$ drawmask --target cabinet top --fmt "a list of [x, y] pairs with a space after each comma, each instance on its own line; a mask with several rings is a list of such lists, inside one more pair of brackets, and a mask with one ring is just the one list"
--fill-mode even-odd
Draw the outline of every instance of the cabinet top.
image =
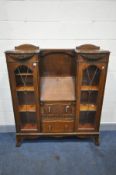
[[23, 45], [16, 46], [14, 50], [9, 50], [4, 52], [7, 53], [19, 54], [26, 54], [24, 53], [28, 54], [39, 53], [40, 51], [39, 47], [35, 46], [31, 44], [21, 44]]
[[25, 50], [27, 51], [21, 50], [9, 50], [5, 51], [5, 53], [9, 53], [18, 54], [26, 54], [24, 53], [29, 54], [35, 54], [40, 52], [40, 49], [36, 50], [35, 51], [33, 50], [27, 50], [29, 51]]
[[107, 50], [103, 50], [99, 48], [101, 47], [91, 44], [85, 44], [83, 45], [78, 46], [80, 47], [76, 47], [75, 52], [78, 53], [84, 53], [84, 54], [88, 53], [86, 54], [90, 53], [88, 54], [93, 53], [93, 54], [96, 53], [94, 54], [101, 53], [111, 53]]
[[106, 50], [96, 50], [92, 51], [92, 50], [89, 51], [85, 50], [81, 51], [77, 49], [75, 49], [76, 54], [77, 53], [90, 54], [104, 53], [110, 53], [110, 51]]
[[[14, 50], [9, 50], [4, 52], [6, 53], [21, 54], [29, 54], [34, 53], [32, 54], [40, 53], [41, 49], [40, 51], [40, 48], [34, 45], [30, 44], [21, 44], [23, 45], [16, 46]], [[85, 54], [90, 53], [94, 53], [92, 54], [97, 53], [111, 53], [107, 50], [103, 50], [99, 48], [101, 47], [91, 44], [83, 44], [85, 45], [81, 45], [77, 47], [76, 46], [75, 52], [78, 53], [83, 53]], [[60, 50], [58, 49], [50, 49], [51, 50]], [[48, 49], [44, 49], [44, 50], [48, 50]], [[65, 50], [67, 50], [66, 48]]]

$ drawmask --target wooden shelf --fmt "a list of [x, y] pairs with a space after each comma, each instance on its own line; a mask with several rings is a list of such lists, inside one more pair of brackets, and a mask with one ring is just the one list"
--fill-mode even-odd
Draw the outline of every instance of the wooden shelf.
[[80, 122], [79, 126], [79, 130], [90, 130], [88, 129], [94, 130], [95, 127], [94, 124], [89, 123], [81, 124]]
[[33, 76], [33, 74], [31, 73], [22, 73], [18, 74], [14, 74], [17, 76]]
[[98, 91], [98, 86], [81, 86], [81, 90], [84, 91]]
[[34, 86], [17, 86], [16, 89], [16, 91], [34, 91]]
[[37, 128], [37, 124], [36, 124], [26, 123], [28, 124], [23, 124], [21, 127], [21, 131], [28, 131], [35, 130], [36, 132]]
[[80, 107], [80, 111], [96, 111], [96, 106], [93, 104], [81, 104]]
[[36, 112], [36, 106], [34, 105], [20, 105], [19, 108], [19, 112]]

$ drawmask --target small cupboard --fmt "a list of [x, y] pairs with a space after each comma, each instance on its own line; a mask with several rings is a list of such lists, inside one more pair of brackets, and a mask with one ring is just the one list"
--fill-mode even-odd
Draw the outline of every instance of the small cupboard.
[[81, 137], [87, 137], [91, 136], [95, 139], [95, 143], [99, 145], [99, 130], [102, 106], [105, 85], [109, 55], [109, 51], [102, 51], [99, 47], [92, 45], [87, 44], [80, 46], [75, 49], [40, 49], [37, 47], [29, 44], [27, 45], [21, 45], [16, 47], [14, 51], [6, 51], [6, 57], [10, 83], [13, 105], [14, 113], [16, 124], [16, 134], [17, 146], [19, 146], [22, 140], [28, 138], [34, 138], [38, 136], [56, 136], [75, 135]]

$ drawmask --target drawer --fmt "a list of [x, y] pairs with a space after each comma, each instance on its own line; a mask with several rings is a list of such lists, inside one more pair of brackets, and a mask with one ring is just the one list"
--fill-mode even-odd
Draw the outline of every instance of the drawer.
[[42, 132], [47, 133], [69, 133], [74, 131], [74, 121], [60, 121], [62, 122], [58, 121], [46, 121], [42, 122]]
[[74, 117], [75, 113], [75, 105], [72, 103], [45, 103], [41, 105], [41, 115], [73, 115]]

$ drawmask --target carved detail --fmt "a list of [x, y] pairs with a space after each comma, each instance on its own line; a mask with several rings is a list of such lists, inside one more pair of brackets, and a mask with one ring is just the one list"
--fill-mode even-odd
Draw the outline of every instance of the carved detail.
[[83, 44], [85, 45], [81, 45], [75, 48], [78, 50], [83, 51], [88, 51], [93, 50], [91, 51], [96, 50], [100, 50], [100, 47], [95, 45], [89, 44]]
[[39, 50], [39, 47], [35, 46], [31, 44], [23, 44], [18, 46], [17, 47], [16, 45], [15, 50], [24, 51], [35, 51]]
[[34, 54], [32, 53], [26, 53], [28, 54], [25, 53], [21, 54], [23, 53], [18, 54], [20, 53], [12, 53], [10, 56], [14, 59], [20, 60], [24, 60], [29, 59], [32, 57], [33, 57]]
[[80, 54], [83, 58], [87, 59], [92, 61], [93, 59], [93, 61], [96, 60], [103, 58], [105, 55], [106, 54], [82, 54], [84, 53]]
[[13, 51], [9, 52], [9, 56], [14, 59], [19, 60], [26, 60], [32, 58], [37, 51], [38, 54], [39, 47], [29, 44], [23, 44], [15, 47], [15, 51]]
[[44, 53], [41, 51], [40, 54], [41, 57], [45, 57], [53, 54], [62, 54], [67, 55], [71, 57], [75, 57], [75, 52], [73, 50], [72, 53], [70, 53], [63, 51], [53, 51], [42, 54]]

